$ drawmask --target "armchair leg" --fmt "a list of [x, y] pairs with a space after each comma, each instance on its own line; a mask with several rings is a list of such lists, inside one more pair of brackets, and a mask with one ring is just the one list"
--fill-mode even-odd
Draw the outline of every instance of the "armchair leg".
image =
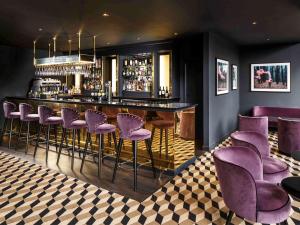
[[233, 214], [233, 211], [230, 210], [227, 217], [226, 224], [227, 225], [229, 225], [233, 216], [234, 212]]

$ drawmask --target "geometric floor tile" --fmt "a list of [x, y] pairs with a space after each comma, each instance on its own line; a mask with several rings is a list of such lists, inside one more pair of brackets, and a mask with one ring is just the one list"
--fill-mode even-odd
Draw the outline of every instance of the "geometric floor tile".
[[[129, 198], [105, 190], [79, 180], [22, 160], [6, 153], [0, 152], [0, 224], [7, 224], [202, 224], [212, 224], [219, 225], [224, 224], [228, 210], [223, 201], [216, 175], [215, 168], [211, 152], [206, 152], [184, 171], [142, 202], [138, 202]], [[276, 132], [270, 132], [270, 142], [272, 157], [278, 158], [289, 164], [291, 174], [300, 176], [300, 163], [287, 156], [280, 154], [277, 148], [277, 136]], [[300, 202], [292, 201], [293, 209], [287, 224], [300, 224]], [[235, 216], [232, 220], [233, 225], [243, 225], [254, 224]], [[215, 149], [231, 145], [229, 137]]]

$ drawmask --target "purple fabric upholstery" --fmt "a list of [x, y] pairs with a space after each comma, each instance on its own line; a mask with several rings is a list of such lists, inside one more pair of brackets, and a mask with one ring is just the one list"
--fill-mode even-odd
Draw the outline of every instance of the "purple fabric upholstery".
[[21, 103], [19, 106], [20, 113], [20, 117], [21, 121], [29, 122], [31, 121], [35, 121], [39, 120], [39, 115], [37, 114], [32, 114], [33, 109], [31, 105], [25, 103]]
[[107, 119], [107, 117], [104, 113], [96, 111], [89, 109], [85, 111], [85, 117], [88, 128], [88, 132], [91, 133], [95, 133], [96, 128], [100, 125], [105, 123]]
[[296, 118], [300, 118], [300, 108], [292, 108], [274, 107], [256, 106], [254, 106], [252, 112], [253, 116], [258, 116], [256, 117], [264, 116], [268, 116], [269, 118], [269, 127], [277, 127], [277, 121], [278, 117], [285, 117]]
[[300, 151], [300, 120], [291, 120], [279, 118], [278, 121], [278, 143], [279, 151], [280, 151], [289, 155], [295, 151]]
[[261, 223], [279, 223], [287, 219], [291, 208], [291, 204], [287, 193], [280, 187], [274, 184], [261, 180], [263, 175], [263, 170], [260, 157], [256, 151], [252, 151], [246, 147], [229, 147], [214, 151], [213, 156], [218, 178], [221, 188], [222, 196], [227, 207], [239, 216], [249, 220]]
[[76, 129], [85, 128], [87, 125], [85, 121], [83, 120], [79, 120], [80, 116], [77, 110], [76, 110], [72, 108], [62, 108], [61, 111], [63, 122], [63, 127], [67, 129]]
[[115, 132], [116, 128], [116, 126], [111, 124], [105, 123], [100, 125], [95, 129], [95, 133], [98, 134], [103, 134]]
[[260, 154], [261, 159], [263, 166], [264, 179], [273, 183], [280, 183], [282, 179], [286, 178], [289, 174], [288, 165], [278, 159], [270, 158], [270, 152], [268, 140], [265, 136], [259, 133], [251, 131], [238, 131], [231, 134], [231, 137], [233, 146], [242, 146], [247, 147], [251, 149]]
[[254, 131], [262, 134], [266, 137], [268, 138], [268, 117], [250, 117], [239, 115], [239, 130], [242, 131]]
[[104, 113], [98, 111], [90, 110], [90, 109], [85, 111], [85, 116], [88, 127], [88, 132], [90, 133], [103, 134], [115, 132], [116, 126], [111, 124], [106, 123], [107, 117]]
[[[142, 128], [144, 123], [142, 119], [143, 118], [138, 117], [138, 116], [127, 113], [118, 113], [117, 118], [118, 126], [120, 130], [120, 137], [124, 139], [137, 140], [142, 140], [151, 138], [151, 132], [144, 129], [140, 129]], [[150, 137], [149, 135], [150, 132]]]
[[282, 221], [286, 220], [289, 214], [291, 209], [291, 205], [289, 197], [287, 193], [280, 187], [271, 183], [264, 181], [256, 181], [257, 193], [257, 209], [258, 207], [257, 220], [261, 223], [278, 223], [275, 221]]
[[17, 108], [15, 104], [14, 103], [5, 101], [3, 104], [4, 116], [5, 118], [10, 119], [15, 118], [19, 118], [20, 116], [20, 112], [15, 112], [16, 108]]
[[41, 105], [39, 106], [38, 107], [39, 123], [43, 125], [57, 125], [62, 124], [62, 118], [60, 117], [53, 116], [54, 113], [52, 109], [46, 106], [42, 105]]

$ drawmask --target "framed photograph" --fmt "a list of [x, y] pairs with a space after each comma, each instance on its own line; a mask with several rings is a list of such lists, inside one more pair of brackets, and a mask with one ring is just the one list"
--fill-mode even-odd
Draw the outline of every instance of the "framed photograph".
[[229, 62], [221, 59], [217, 59], [216, 62], [216, 95], [220, 95], [224, 94], [229, 93]]
[[231, 72], [232, 86], [232, 90], [237, 90], [238, 86], [238, 69], [237, 65], [232, 65]]
[[262, 64], [251, 64], [251, 91], [270, 92], [290, 92], [290, 63], [266, 63]]

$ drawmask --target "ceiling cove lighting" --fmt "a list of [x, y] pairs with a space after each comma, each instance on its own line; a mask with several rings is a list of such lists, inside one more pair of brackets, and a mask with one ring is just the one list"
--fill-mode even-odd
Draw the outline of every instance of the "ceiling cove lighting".
[[[96, 53], [95, 44], [96, 40], [96, 36], [93, 36], [93, 47], [94, 53], [93, 55], [81, 54], [80, 50], [81, 40], [81, 31], [78, 34], [78, 54], [72, 54], [71, 45], [71, 40], [68, 40], [69, 50], [69, 54], [61, 56], [56, 56], [56, 44], [57, 36], [53, 37], [53, 54], [51, 58], [51, 45], [49, 42], [49, 57], [45, 58], [36, 58], [36, 46], [37, 42], [35, 40], [33, 43], [33, 48], [34, 46], [33, 52], [34, 54], [33, 63], [36, 69], [36, 74], [44, 75], [43, 71], [63, 71], [66, 75], [70, 75], [75, 74], [79, 71], [81, 71], [83, 67], [90, 65], [95, 64]], [[52, 75], [60, 74], [56, 73]]]

